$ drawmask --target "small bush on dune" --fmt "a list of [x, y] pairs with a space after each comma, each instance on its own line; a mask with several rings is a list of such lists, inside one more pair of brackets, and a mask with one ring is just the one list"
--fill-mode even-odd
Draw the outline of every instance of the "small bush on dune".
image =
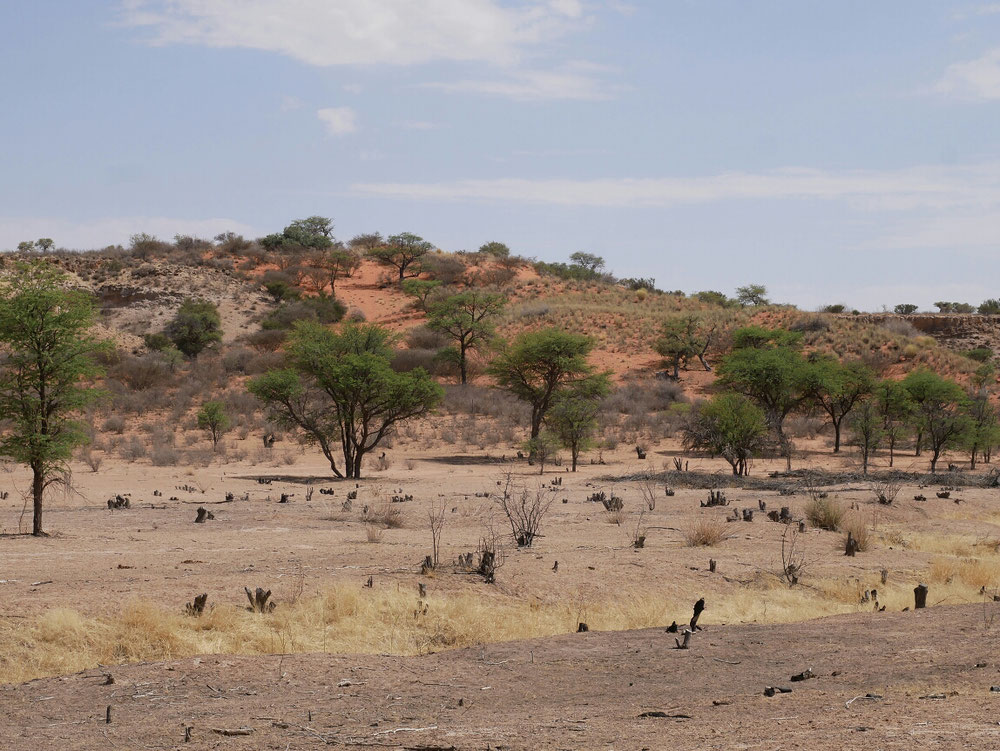
[[686, 546], [691, 547], [704, 546], [711, 547], [719, 544], [729, 538], [726, 523], [717, 519], [702, 519], [683, 532]]

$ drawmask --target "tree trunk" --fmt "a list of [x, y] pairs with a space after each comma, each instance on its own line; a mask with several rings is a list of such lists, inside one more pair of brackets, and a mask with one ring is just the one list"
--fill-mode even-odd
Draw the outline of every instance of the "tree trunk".
[[32, 533], [35, 537], [44, 535], [42, 524], [43, 498], [44, 492], [44, 480], [43, 469], [41, 465], [32, 465], [33, 474], [32, 485], [33, 507], [33, 529]]
[[579, 451], [578, 446], [574, 444], [571, 448], [572, 472], [576, 472], [577, 470], [578, 455]]
[[839, 420], [833, 420], [832, 423], [834, 428], [835, 436], [833, 453], [837, 454], [840, 452], [841, 444], [841, 424], [843, 417]]
[[467, 360], [466, 356], [467, 348], [464, 342], [460, 347], [460, 358], [459, 362], [460, 372], [460, 383], [464, 386], [467, 382]]
[[914, 456], [918, 457], [921, 456], [922, 432], [923, 431], [918, 431], [916, 437], [915, 452]]
[[936, 465], [940, 454], [940, 450], [934, 450], [932, 456], [930, 464], [930, 470], [932, 474], [936, 472]]

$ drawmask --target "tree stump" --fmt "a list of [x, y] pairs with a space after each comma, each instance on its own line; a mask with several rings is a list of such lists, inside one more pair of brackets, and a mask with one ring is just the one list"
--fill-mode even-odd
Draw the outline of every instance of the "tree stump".
[[246, 594], [250, 603], [250, 609], [252, 612], [265, 613], [272, 612], [276, 606], [274, 602], [267, 602], [271, 595], [271, 590], [264, 590], [258, 586], [253, 593], [248, 587], [244, 587]]
[[928, 592], [928, 586], [922, 583], [915, 587], [914, 590], [915, 604], [914, 609], [926, 608], [926, 600]]
[[854, 557], [858, 549], [858, 544], [852, 532], [848, 532], [847, 539], [845, 545], [845, 556]]
[[742, 509], [742, 518], [744, 522], [753, 522], [754, 509]]
[[888, 574], [888, 570], [886, 569], [882, 569], [881, 572], [881, 582], [883, 585], [887, 584]]
[[693, 632], [689, 629], [685, 629], [683, 633], [683, 641], [679, 640], [675, 638], [676, 649], [689, 649], [689, 644], [690, 638]]
[[635, 448], [637, 454], [637, 458], [640, 460], [646, 459], [646, 450], [642, 447], [637, 445]]
[[588, 624], [584, 622], [579, 622], [577, 633], [581, 633], [588, 632], [589, 628]]
[[433, 557], [428, 555], [425, 558], [421, 566], [421, 574], [426, 575], [434, 570]]
[[203, 507], [198, 507], [197, 512], [197, 516], [194, 523], [203, 523], [207, 520], [215, 519], [214, 514]]
[[766, 502], [762, 500], [758, 499], [759, 510], [763, 512], [766, 510]]
[[196, 616], [200, 616], [204, 611], [206, 606], [208, 594], [204, 592], [203, 594], [196, 596], [192, 602], [185, 605], [185, 610], [187, 615]]
[[697, 622], [701, 614], [705, 608], [705, 602], [704, 598], [700, 598], [694, 605], [693, 615], [690, 622], [689, 627], [692, 632], [698, 630]]
[[709, 564], [709, 569], [711, 573], [715, 573], [716, 572], [717, 562], [715, 559], [710, 559]]

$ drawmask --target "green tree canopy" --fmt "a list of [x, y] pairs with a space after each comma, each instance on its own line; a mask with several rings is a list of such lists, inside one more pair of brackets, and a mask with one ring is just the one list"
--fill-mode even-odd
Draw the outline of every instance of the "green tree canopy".
[[32, 472], [33, 535], [43, 535], [42, 516], [45, 490], [63, 477], [74, 448], [86, 442], [86, 435], [75, 416], [97, 397], [98, 392], [85, 383], [101, 373], [93, 356], [109, 346], [91, 336], [90, 330], [96, 320], [92, 297], [80, 291], [67, 289], [65, 274], [45, 262], [17, 263], [12, 275], [0, 282], [0, 345], [3, 355], [0, 371], [0, 409], [7, 423], [0, 437], [0, 454], [29, 466]]
[[704, 359], [718, 328], [718, 322], [704, 316], [695, 314], [675, 314], [667, 317], [662, 324], [659, 337], [654, 345], [655, 351], [665, 358], [667, 365], [672, 368], [674, 380], [679, 379], [679, 371], [682, 366], [686, 369], [690, 359], [697, 357], [706, 371], [712, 370]]
[[597, 428], [600, 405], [600, 396], [579, 391], [574, 389], [559, 396], [551, 408], [547, 420], [552, 432], [571, 453], [571, 470], [576, 473], [580, 453], [592, 447], [592, 437]]
[[222, 340], [221, 320], [216, 306], [208, 301], [189, 298], [184, 300], [175, 316], [168, 324], [164, 332], [179, 350], [188, 357], [195, 357], [208, 347]]
[[597, 373], [587, 361], [587, 357], [594, 347], [594, 341], [589, 337], [552, 328], [526, 332], [517, 336], [509, 345], [503, 346], [499, 354], [486, 370], [496, 381], [498, 385], [529, 404], [531, 409], [530, 438], [536, 438], [541, 430], [542, 423], [556, 398], [569, 391], [596, 396], [607, 394], [609, 387], [608, 373]]
[[[306, 438], [317, 443], [337, 477], [360, 478], [364, 456], [381, 443], [395, 426], [403, 421], [424, 415], [440, 402], [444, 390], [421, 368], [400, 374], [390, 367], [393, 338], [389, 331], [375, 324], [347, 324], [338, 334], [316, 323], [299, 322], [293, 330], [287, 342], [288, 367], [267, 373], [250, 381], [249, 390], [270, 407], [274, 416], [284, 424], [302, 430]], [[343, 473], [338, 467], [335, 453], [339, 447], [344, 461]]]
[[204, 403], [197, 415], [197, 424], [199, 428], [208, 432], [213, 444], [213, 449], [218, 448], [218, 443], [224, 433], [229, 429], [231, 422], [225, 410], [225, 405], [221, 401], [213, 400]]
[[683, 431], [684, 447], [689, 450], [704, 450], [716, 456], [721, 456], [731, 465], [733, 474], [739, 476], [748, 476], [753, 457], [764, 448], [768, 427], [763, 411], [743, 395], [732, 393], [725, 393], [714, 396], [711, 400], [701, 403], [692, 413]]
[[902, 382], [914, 405], [914, 412], [916, 424], [928, 441], [932, 453], [930, 467], [932, 473], [936, 471], [936, 466], [942, 452], [957, 443], [970, 424], [966, 413], [967, 399], [963, 390], [956, 382], [926, 370], [915, 370], [908, 374]]
[[841, 429], [844, 419], [864, 397], [871, 393], [875, 383], [875, 376], [869, 367], [859, 362], [842, 363], [834, 357], [822, 356], [809, 361], [804, 370], [803, 389], [809, 399], [823, 410], [829, 418], [834, 430], [834, 453], [839, 453], [841, 444]]
[[758, 306], [770, 304], [767, 298], [767, 290], [765, 286], [760, 284], [750, 284], [736, 288], [736, 299], [738, 303], [744, 306]]
[[873, 397], [876, 403], [881, 420], [881, 428], [882, 436], [889, 450], [889, 468], [894, 466], [895, 447], [908, 433], [912, 421], [914, 405], [907, 390], [899, 381], [885, 379], [876, 383], [873, 389]]
[[399, 282], [408, 276], [414, 277], [420, 274], [419, 260], [433, 250], [433, 245], [419, 236], [408, 232], [390, 236], [383, 245], [377, 246], [368, 250], [368, 255], [382, 265], [397, 269]]
[[479, 290], [470, 290], [432, 302], [428, 309], [427, 328], [443, 333], [453, 341], [458, 352], [458, 362], [461, 384], [467, 383], [468, 359], [468, 352], [483, 347], [495, 337], [495, 321], [505, 307], [506, 298], [500, 294], [483, 292]]
[[510, 256], [511, 252], [509, 247], [504, 243], [496, 241], [492, 241], [481, 245], [478, 252], [491, 255], [497, 258], [506, 258]]

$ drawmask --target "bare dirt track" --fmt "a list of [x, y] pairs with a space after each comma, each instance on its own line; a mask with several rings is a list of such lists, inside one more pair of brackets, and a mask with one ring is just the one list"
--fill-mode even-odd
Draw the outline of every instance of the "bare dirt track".
[[[445, 652], [418, 657], [299, 655], [250, 658], [219, 656], [100, 669], [0, 688], [0, 747], [13, 750], [122, 748], [247, 749], [306, 749], [326, 746], [428, 749], [698, 749], [811, 748], [866, 749], [994, 749], [1000, 747], [1000, 694], [989, 690], [1000, 683], [1000, 624], [990, 624], [1000, 613], [1000, 603], [942, 607], [916, 612], [850, 614], [793, 625], [709, 627], [696, 635], [688, 651], [673, 649], [673, 636], [660, 629], [568, 635]], [[793, 693], [764, 697], [766, 685], [791, 686]], [[789, 677], [811, 667], [818, 678], [793, 684]], [[229, 736], [214, 731], [248, 730], [252, 734]], [[185, 727], [191, 727], [191, 742], [183, 743]], [[870, 693], [882, 699], [853, 699]]]

